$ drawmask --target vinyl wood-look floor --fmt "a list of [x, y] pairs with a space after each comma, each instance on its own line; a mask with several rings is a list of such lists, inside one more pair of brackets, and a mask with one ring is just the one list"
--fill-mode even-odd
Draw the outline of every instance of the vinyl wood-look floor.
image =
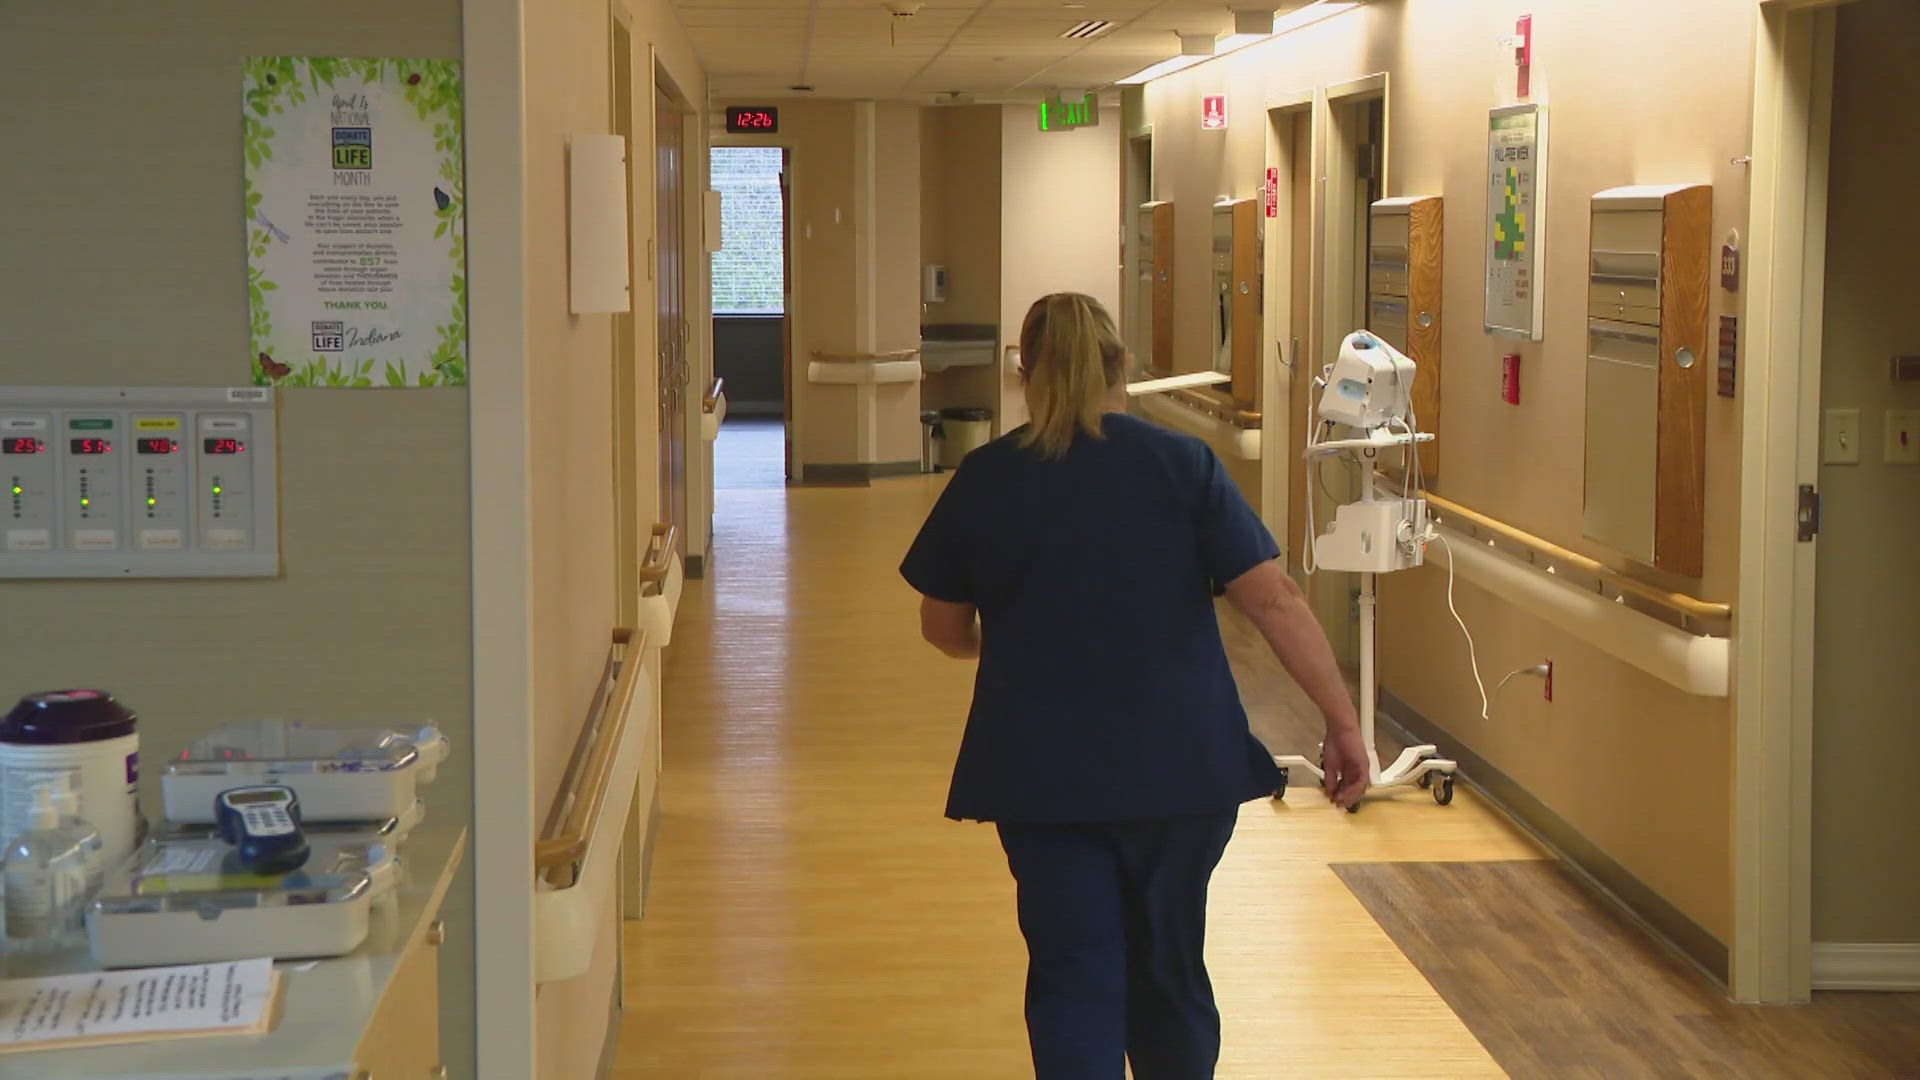
[[[1014, 920], [1012, 884], [991, 827], [943, 819], [945, 787], [970, 692], [971, 665], [947, 660], [918, 640], [916, 602], [894, 570], [943, 479], [912, 477], [851, 489], [727, 484], [716, 496], [716, 550], [708, 579], [689, 583], [667, 668], [662, 816], [646, 918], [627, 926], [626, 1007], [616, 1077], [1006, 1078], [1030, 1075], [1021, 1016], [1024, 951]], [[1422, 794], [1346, 816], [1310, 792], [1294, 792], [1286, 804], [1248, 804], [1213, 888], [1210, 961], [1226, 1028], [1221, 1076], [1499, 1077], [1499, 1067], [1329, 867], [1334, 861], [1534, 858], [1533, 845], [1466, 792], [1444, 810]], [[1269, 687], [1248, 698], [1285, 703], [1285, 695]]]
[[[626, 926], [625, 1006], [614, 1073], [617, 1080], [716, 1078], [1013, 1078], [1030, 1075], [1021, 1016], [1024, 953], [1013, 915], [1013, 889], [991, 827], [941, 817], [948, 773], [969, 698], [972, 665], [946, 660], [917, 639], [916, 600], [895, 574], [900, 556], [945, 481], [937, 476], [876, 481], [869, 489], [781, 486], [778, 425], [729, 426], [716, 465], [716, 551], [707, 580], [689, 582], [666, 672], [662, 816], [646, 918]], [[1804, 1010], [1759, 1010], [1730, 1021], [1719, 993], [1566, 878], [1529, 839], [1464, 787], [1445, 809], [1420, 792], [1371, 803], [1357, 816], [1335, 812], [1312, 790], [1246, 806], [1211, 893], [1209, 959], [1226, 1031], [1220, 1077], [1872, 1076], [1871, 1072], [1800, 1072], [1836, 1040], [1887, 1038], [1886, 1002], [1828, 1002], [1831, 1016], [1812, 1022]], [[1254, 729], [1274, 750], [1311, 753], [1316, 720], [1247, 627], [1228, 611], [1222, 624]], [[1755, 1053], [1724, 1060], [1698, 1050], [1711, 1037], [1756, 1039]], [[1596, 971], [1609, 956], [1639, 963]]]
[[1335, 868], [1511, 1076], [1598, 1079], [1623, 1077], [1854, 1078], [1861, 1080], [1920, 1077], [1920, 994], [1816, 993], [1811, 1005], [1787, 1008], [1737, 1005], [1670, 951], [1657, 945], [1623, 914], [1595, 900], [1557, 860], [1517, 862], [1354, 864]]

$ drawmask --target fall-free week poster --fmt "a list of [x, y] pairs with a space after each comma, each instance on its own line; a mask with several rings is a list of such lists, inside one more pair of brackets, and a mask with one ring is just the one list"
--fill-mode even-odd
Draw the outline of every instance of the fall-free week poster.
[[257, 57], [246, 61], [243, 102], [244, 183], [253, 382], [286, 386], [397, 387], [465, 385], [467, 363], [463, 145], [460, 67], [457, 61], [432, 59]]

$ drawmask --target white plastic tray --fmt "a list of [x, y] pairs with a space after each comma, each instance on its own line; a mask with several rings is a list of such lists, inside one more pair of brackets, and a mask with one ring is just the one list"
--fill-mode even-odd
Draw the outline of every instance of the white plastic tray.
[[165, 818], [176, 824], [212, 823], [216, 796], [230, 787], [256, 784], [284, 784], [299, 796], [303, 820], [316, 822], [401, 818], [413, 809], [419, 785], [430, 783], [449, 750], [446, 739], [434, 727], [338, 728], [293, 721], [263, 720], [224, 725], [191, 745], [182, 756], [164, 764], [161, 781]]

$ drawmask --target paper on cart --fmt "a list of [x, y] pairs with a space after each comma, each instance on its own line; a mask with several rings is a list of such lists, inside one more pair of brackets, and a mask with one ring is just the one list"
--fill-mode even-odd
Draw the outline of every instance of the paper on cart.
[[43, 1048], [60, 1044], [75, 1045], [194, 1035], [259, 1033], [268, 1029], [278, 978], [268, 957], [252, 960], [54, 976], [0, 981], [0, 1053]]

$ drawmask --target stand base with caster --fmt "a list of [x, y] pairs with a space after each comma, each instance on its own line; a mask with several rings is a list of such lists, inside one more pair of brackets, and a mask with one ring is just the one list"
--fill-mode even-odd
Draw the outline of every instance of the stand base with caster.
[[[1430, 790], [1436, 803], [1445, 806], [1452, 801], [1455, 779], [1456, 762], [1439, 757], [1436, 746], [1426, 745], [1407, 748], [1385, 771], [1377, 765], [1369, 737], [1368, 752], [1371, 777], [1366, 793], [1367, 797], [1388, 794], [1397, 789], [1417, 787]], [[1316, 764], [1299, 755], [1276, 755], [1273, 760], [1280, 767], [1281, 779], [1272, 797], [1283, 799], [1296, 769], [1312, 775], [1316, 787], [1323, 785], [1325, 777], [1324, 764]], [[1358, 812], [1357, 802], [1348, 812]]]

